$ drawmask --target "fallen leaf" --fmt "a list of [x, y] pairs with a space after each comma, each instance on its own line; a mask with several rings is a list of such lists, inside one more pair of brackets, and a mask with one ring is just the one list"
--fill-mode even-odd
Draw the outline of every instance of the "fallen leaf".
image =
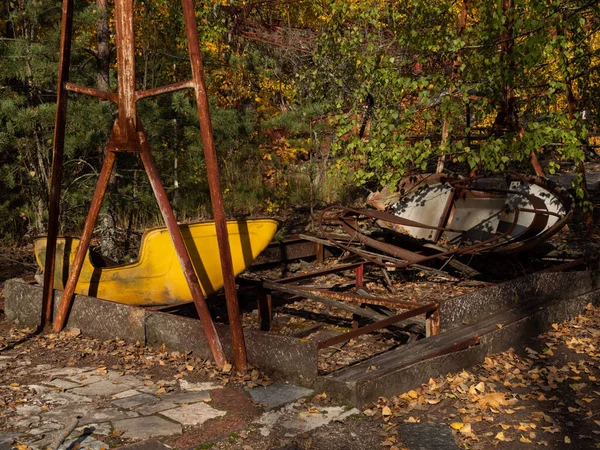
[[521, 434], [521, 439], [520, 437], [519, 442], [529, 444], [533, 443], [532, 442], [531, 440], [527, 438], [522, 435]]
[[452, 428], [456, 430], [460, 430], [464, 425], [464, 423], [460, 422], [454, 422], [450, 424], [451, 428]]
[[503, 432], [502, 431], [496, 434], [495, 439], [502, 441], [506, 441], [504, 440], [506, 439]]
[[391, 409], [387, 406], [385, 406], [382, 410], [382, 416], [391, 416], [392, 414], [392, 413]]

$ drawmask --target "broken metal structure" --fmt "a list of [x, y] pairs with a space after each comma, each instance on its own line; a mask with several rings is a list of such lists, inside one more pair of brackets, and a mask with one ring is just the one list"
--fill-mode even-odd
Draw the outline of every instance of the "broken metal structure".
[[73, 0], [63, 0], [57, 99], [51, 181], [47, 248], [45, 266], [41, 324], [43, 328], [52, 318], [56, 244], [58, 228], [60, 193], [67, 113], [68, 91], [89, 95], [116, 103], [118, 107], [118, 117], [113, 126], [104, 161], [79, 244], [53, 325], [54, 331], [60, 331], [65, 326], [73, 300], [74, 293], [90, 243], [93, 230], [117, 155], [123, 152], [136, 153], [140, 155], [181, 266], [215, 361], [220, 368], [226, 364], [226, 357], [183, 238], [153, 159], [147, 136], [136, 111], [137, 102], [145, 98], [186, 89], [194, 89], [208, 179], [233, 345], [235, 367], [239, 370], [246, 370], [246, 352], [240, 316], [217, 160], [213, 138], [194, 5], [193, 0], [182, 0], [187, 42], [192, 75], [190, 80], [146, 90], [136, 90], [134, 24], [134, 0], [115, 0], [116, 45], [118, 74], [118, 92], [107, 92], [69, 82], [69, 74], [73, 19]]
[[[491, 177], [453, 178], [446, 175], [436, 174], [410, 177], [403, 181], [396, 192], [392, 192], [387, 188], [370, 196], [367, 202], [377, 209], [356, 209], [333, 206], [324, 211], [321, 222], [321, 234], [330, 242], [347, 251], [357, 254], [369, 261], [383, 266], [403, 268], [437, 259], [446, 261], [468, 274], [468, 268], [451, 259], [456, 255], [490, 253], [514, 253], [532, 248], [547, 240], [560, 230], [571, 218], [573, 210], [573, 200], [565, 190], [544, 178], [507, 173]], [[373, 223], [385, 230], [391, 230], [398, 238], [403, 237], [422, 250], [411, 250], [371, 236], [372, 229], [365, 228], [365, 222]], [[344, 234], [334, 234], [326, 229], [332, 225], [339, 227]], [[383, 254], [375, 254], [365, 250], [364, 246], [377, 250]]]

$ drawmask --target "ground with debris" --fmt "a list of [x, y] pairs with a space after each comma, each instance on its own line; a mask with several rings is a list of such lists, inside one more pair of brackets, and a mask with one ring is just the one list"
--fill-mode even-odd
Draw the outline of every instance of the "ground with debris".
[[339, 402], [325, 392], [314, 392], [297, 386], [275, 383], [255, 370], [239, 376], [228, 366], [223, 373], [210, 363], [184, 354], [128, 344], [120, 340], [102, 341], [86, 337], [78, 330], [37, 335], [0, 319], [0, 448], [45, 448], [77, 416], [81, 416], [76, 428], [61, 448], [112, 448], [147, 439], [155, 439], [174, 448], [257, 449], [331, 449], [414, 448], [414, 439], [430, 439], [433, 431], [425, 424], [435, 424], [435, 435], [447, 440], [446, 432], [462, 448], [530, 448], [533, 444], [552, 449], [567, 448], [600, 448], [600, 353], [596, 348], [600, 331], [600, 308], [590, 306], [584, 314], [565, 324], [554, 324], [552, 331], [540, 337], [521, 356], [511, 351], [489, 356], [481, 366], [442, 378], [431, 380], [421, 388], [390, 398], [383, 398], [359, 411]]

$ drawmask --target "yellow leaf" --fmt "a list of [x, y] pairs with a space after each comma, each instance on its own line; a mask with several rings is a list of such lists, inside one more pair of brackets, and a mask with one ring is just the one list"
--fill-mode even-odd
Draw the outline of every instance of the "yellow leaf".
[[571, 443], [571, 439], [567, 436], [564, 437], [564, 441], [566, 444], [570, 444]]
[[471, 425], [470, 423], [466, 423], [459, 429], [460, 433], [465, 434], [471, 434], [472, 430]]
[[19, 387], [19, 384], [15, 382], [14, 382], [9, 385], [12, 387]]
[[503, 393], [495, 392], [484, 396], [479, 399], [479, 405], [483, 410], [488, 406], [491, 408], [497, 409], [499, 406], [508, 404], [505, 398]]
[[502, 441], [505, 441], [505, 437], [503, 433], [504, 432], [499, 432], [495, 437], [495, 439]]
[[232, 367], [232, 365], [228, 363], [224, 365], [221, 372], [228, 373], [231, 371]]
[[416, 399], [418, 396], [418, 392], [416, 390], [412, 390], [407, 393], [407, 395], [411, 398]]
[[519, 440], [520, 442], [528, 444], [531, 444], [532, 442], [531, 440], [527, 438], [522, 435], [521, 434], [521, 438]]
[[503, 424], [502, 423], [498, 425], [504, 430], [506, 430], [512, 428], [512, 426], [511, 425]]
[[413, 417], [411, 415], [407, 421], [409, 423], [417, 423], [417, 420]]
[[450, 424], [451, 428], [455, 429], [456, 430], [460, 430], [464, 425], [464, 423], [458, 422], [454, 422]]
[[385, 406], [382, 410], [382, 415], [385, 416], [391, 416], [392, 414], [392, 413], [391, 409], [387, 406]]

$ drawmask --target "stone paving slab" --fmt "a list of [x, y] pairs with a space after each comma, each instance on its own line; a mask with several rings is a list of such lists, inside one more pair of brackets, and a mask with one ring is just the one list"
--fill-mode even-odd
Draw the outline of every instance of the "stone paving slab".
[[141, 405], [158, 402], [159, 400], [158, 398], [152, 395], [148, 394], [137, 394], [139, 395], [130, 396], [117, 400], [113, 401], [112, 404], [120, 408], [129, 409], [134, 408]]
[[71, 393], [80, 394], [86, 396], [111, 396], [130, 389], [134, 386], [128, 383], [118, 383], [108, 380], [103, 379], [103, 380], [82, 387], [71, 389]]
[[156, 440], [149, 440], [147, 441], [141, 442], [120, 447], [115, 450], [167, 450], [172, 448]]
[[82, 385], [81, 384], [73, 382], [74, 381], [69, 381], [58, 378], [46, 383], [45, 384], [61, 389], [65, 390], [78, 387]]
[[176, 408], [178, 404], [172, 402], [166, 401], [160, 401], [153, 404], [147, 404], [142, 406], [135, 409], [136, 412], [143, 416], [151, 415], [159, 412]]
[[74, 430], [74, 434], [78, 433], [79, 434], [93, 434], [106, 436], [112, 433], [112, 427], [110, 422], [104, 422], [102, 423], [94, 423], [85, 425], [79, 427]]
[[160, 395], [159, 397], [161, 401], [166, 401], [179, 404], [188, 404], [200, 402], [204, 402], [206, 400], [211, 398], [210, 392], [206, 391], [201, 391], [199, 392], [188, 392], [168, 393]]
[[69, 423], [75, 415], [80, 417], [80, 424], [83, 425], [101, 422], [118, 420], [136, 417], [139, 415], [132, 411], [126, 411], [115, 408], [97, 408], [92, 405], [68, 405], [53, 409], [41, 415], [44, 421], [54, 421], [59, 422], [65, 425]]
[[121, 437], [128, 439], [137, 439], [141, 440], [148, 439], [155, 437], [170, 436], [176, 434], [182, 433], [182, 425], [156, 416], [149, 416], [147, 417], [129, 419], [118, 421], [113, 421], [113, 425], [114, 429], [122, 431]]
[[314, 392], [310, 389], [294, 385], [274, 383], [266, 387], [258, 387], [247, 390], [254, 401], [265, 405], [268, 410], [276, 408], [283, 405], [297, 400], [300, 398], [310, 395]]
[[399, 429], [400, 435], [410, 450], [459, 450], [451, 430], [448, 425], [444, 424], [414, 423], [401, 423]]
[[162, 411], [160, 414], [184, 425], [199, 425], [211, 419], [224, 416], [227, 412], [218, 410], [204, 403], [196, 403], [184, 406], [183, 406], [170, 410]]

